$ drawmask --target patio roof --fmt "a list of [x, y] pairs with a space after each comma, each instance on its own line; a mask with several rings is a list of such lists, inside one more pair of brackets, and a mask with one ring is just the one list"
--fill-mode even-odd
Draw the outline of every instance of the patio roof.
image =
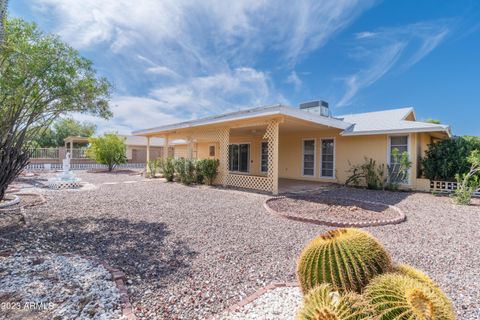
[[414, 132], [440, 132], [452, 137], [451, 131], [448, 125], [437, 124], [415, 121], [408, 119], [411, 114], [415, 120], [415, 113], [413, 108], [403, 108], [372, 112], [338, 116], [327, 117], [318, 115], [285, 105], [278, 104], [278, 105], [259, 107], [214, 116], [141, 130], [134, 131], [133, 135], [144, 136], [166, 133], [175, 130], [192, 128], [207, 125], [225, 123], [243, 120], [276, 115], [289, 117], [306, 121], [311, 123], [339, 129], [343, 130], [341, 135], [346, 136], [381, 134], [390, 134]]
[[287, 116], [330, 127], [345, 130], [353, 124], [331, 117], [325, 117], [306, 112], [299, 109], [279, 104], [280, 105], [269, 106], [243, 110], [210, 117], [203, 118], [196, 120], [188, 121], [142, 130], [134, 131], [133, 135], [146, 135], [173, 130], [192, 128], [198, 126], [243, 120], [256, 118], [265, 116], [280, 115]]

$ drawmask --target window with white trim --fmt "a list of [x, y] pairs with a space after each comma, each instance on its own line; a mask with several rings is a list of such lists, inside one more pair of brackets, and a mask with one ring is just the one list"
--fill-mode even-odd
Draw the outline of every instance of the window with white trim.
[[335, 148], [335, 143], [334, 139], [321, 139], [321, 177], [332, 178], [334, 177], [334, 173], [335, 167], [334, 169], [335, 154], [334, 156]]
[[[409, 153], [409, 139], [408, 135], [404, 136], [389, 136], [390, 141], [390, 145], [389, 156], [390, 156], [389, 163], [392, 171], [390, 176], [398, 176], [400, 166], [397, 159], [395, 159], [394, 154], [394, 150], [397, 149], [399, 157], [405, 152]], [[409, 181], [407, 176], [404, 180], [400, 181], [391, 181], [397, 183], [404, 183]]]
[[311, 139], [313, 140], [304, 140], [303, 143], [303, 173], [301, 173], [305, 176], [314, 176], [315, 160], [315, 140]]
[[265, 142], [261, 142], [261, 172], [264, 173], [268, 172], [268, 142], [264, 141]]

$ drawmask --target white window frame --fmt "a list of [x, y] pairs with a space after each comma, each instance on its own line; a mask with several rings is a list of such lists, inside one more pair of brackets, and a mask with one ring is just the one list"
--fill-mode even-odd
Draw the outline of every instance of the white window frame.
[[[409, 156], [409, 160], [412, 161], [411, 146], [411, 134], [407, 133], [408, 134], [402, 133], [404, 134], [391, 134], [387, 136], [387, 164], [391, 166], [391, 137], [403, 137], [407, 136], [407, 152]], [[408, 178], [406, 182], [400, 183], [398, 184], [403, 186], [407, 186], [411, 184], [411, 167], [408, 171]]]
[[[320, 139], [320, 170], [319, 174], [320, 178], [325, 179], [331, 179], [335, 180], [336, 178], [336, 141], [335, 137], [323, 137], [321, 138]], [[322, 173], [323, 166], [322, 163], [322, 155], [323, 153], [322, 148], [322, 144], [323, 140], [333, 140], [334, 145], [333, 148], [333, 176], [323, 176]]]
[[[269, 158], [268, 151], [268, 140], [261, 140], [260, 143], [260, 172], [263, 174], [267, 174], [268, 172], [268, 156]], [[263, 171], [262, 166], [262, 147], [263, 143], [267, 143], [267, 171]]]
[[[316, 176], [316, 170], [317, 150], [317, 139], [313, 138], [303, 138], [302, 141], [302, 145], [301, 162], [302, 166], [301, 171], [301, 176], [304, 177], [315, 178]], [[311, 141], [313, 140], [314, 142], [314, 149], [313, 170], [313, 174], [311, 175], [305, 175], [304, 172], [304, 164], [305, 146], [304, 142], [307, 141]]]
[[[245, 144], [249, 145], [248, 164], [247, 162], [248, 170], [247, 172], [241, 171], [230, 171], [229, 169], [229, 173], [236, 174], [250, 174], [251, 170], [251, 155], [252, 151], [251, 146], [251, 142], [240, 142], [236, 143], [229, 143], [229, 148], [231, 144], [232, 145], [240, 145]], [[229, 157], [229, 162], [228, 166], [230, 166], [230, 154]], [[239, 168], [240, 166], [240, 161], [239, 163]]]

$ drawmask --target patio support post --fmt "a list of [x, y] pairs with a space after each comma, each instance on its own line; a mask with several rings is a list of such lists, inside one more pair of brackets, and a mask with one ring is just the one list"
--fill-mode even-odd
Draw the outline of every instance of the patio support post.
[[230, 132], [230, 128], [220, 128], [217, 132], [217, 136], [219, 144], [219, 163], [217, 179], [218, 183], [225, 187], [227, 186], [228, 180], [229, 168], [228, 164], [229, 158], [229, 150]]
[[149, 170], [148, 163], [150, 160], [150, 138], [151, 137], [147, 136], [147, 140], [146, 155], [147, 173]]
[[169, 136], [167, 135], [166, 134], [164, 138], [163, 153], [163, 158], [165, 161], [168, 157], [169, 145]]
[[191, 160], [192, 158], [193, 160], [193, 140], [191, 136], [187, 137], [187, 158]]
[[278, 183], [279, 177], [278, 173], [279, 169], [279, 126], [280, 120], [275, 120], [268, 122], [267, 129], [264, 138], [268, 139], [268, 170], [267, 175], [271, 180], [272, 194], [277, 196], [278, 192]]
[[70, 157], [73, 158], [73, 141], [74, 140], [70, 141]]

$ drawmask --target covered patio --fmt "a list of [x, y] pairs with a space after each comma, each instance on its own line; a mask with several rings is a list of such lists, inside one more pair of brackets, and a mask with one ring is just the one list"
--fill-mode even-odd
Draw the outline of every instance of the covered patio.
[[[295, 114], [287, 114], [281, 109], [274, 114], [262, 115], [235, 113], [245, 117], [221, 121], [213, 117], [211, 118], [134, 132], [135, 135], [145, 136], [147, 140], [147, 161], [150, 161], [150, 139], [154, 137], [163, 138], [165, 148], [169, 146], [174, 139], [184, 139], [186, 143], [186, 159], [197, 159], [214, 158], [219, 160], [218, 175], [214, 184], [225, 186], [269, 192], [274, 195], [291, 190], [299, 190], [307, 188], [321, 186], [318, 182], [298, 181], [294, 183], [289, 180], [280, 180], [281, 171], [287, 172], [287, 168], [280, 169], [279, 165], [282, 157], [289, 163], [295, 162], [296, 167], [290, 170], [302, 171], [302, 165], [298, 166], [302, 159], [296, 156], [300, 152], [297, 148], [302, 148], [302, 140], [294, 139], [295, 143], [290, 142], [293, 136], [308, 135], [329, 130], [338, 130], [345, 125], [336, 119], [315, 117], [304, 111], [294, 110]], [[282, 146], [280, 139], [286, 139]], [[261, 109], [262, 113], [269, 109]], [[296, 148], [293, 153], [291, 148]], [[289, 108], [288, 112], [293, 113]]]

